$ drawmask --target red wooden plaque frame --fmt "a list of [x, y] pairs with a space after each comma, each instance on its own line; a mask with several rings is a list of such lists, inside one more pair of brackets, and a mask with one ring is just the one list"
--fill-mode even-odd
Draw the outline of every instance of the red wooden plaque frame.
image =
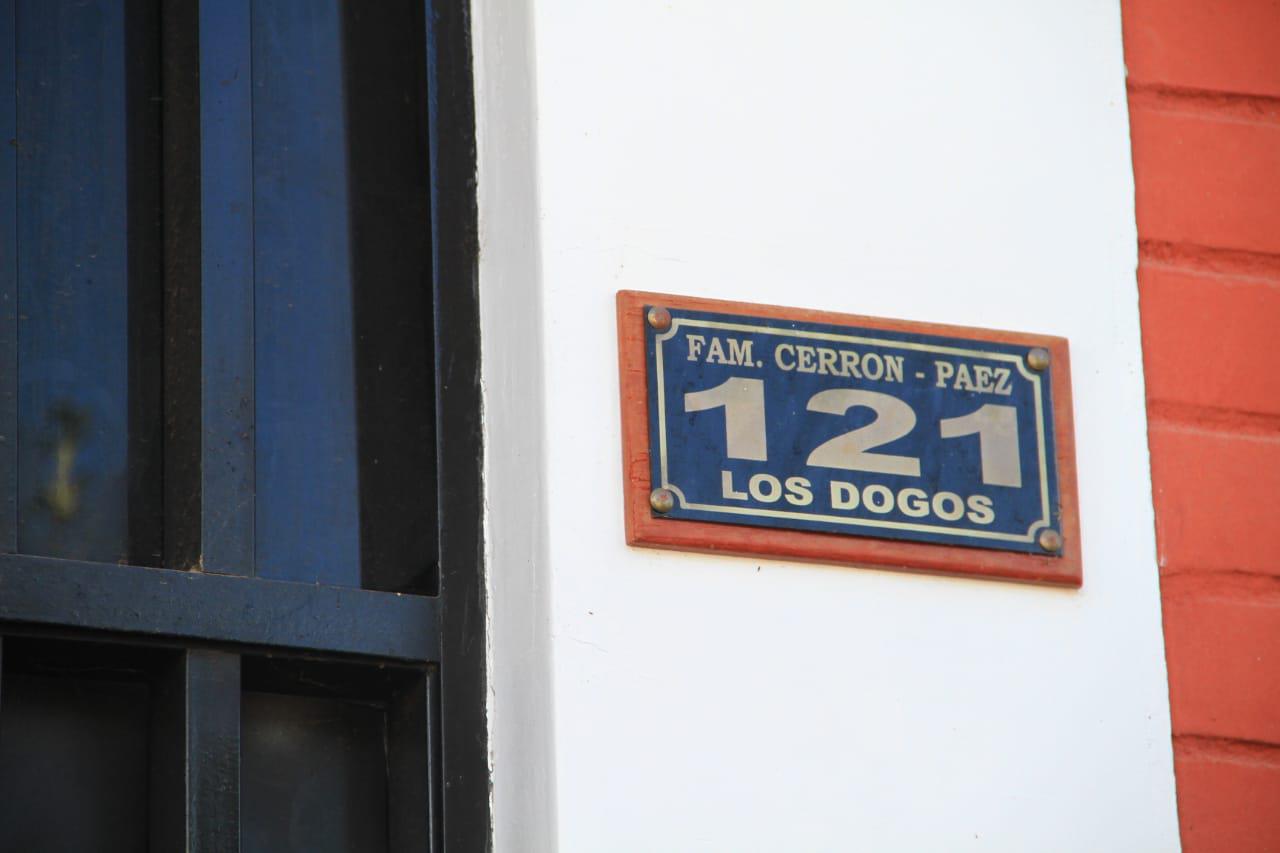
[[[629, 545], [668, 549], [878, 567], [912, 571], [1078, 586], [1082, 583], [1081, 540], [1079, 526], [1068, 340], [1057, 337], [876, 318], [811, 310], [636, 291], [617, 292], [626, 538]], [[650, 507], [651, 480], [644, 315], [646, 305], [942, 336], [1046, 348], [1051, 353], [1053, 409], [1061, 526], [1064, 542], [1060, 556], [1031, 554], [980, 548], [899, 541], [866, 536], [787, 530], [657, 517]]]

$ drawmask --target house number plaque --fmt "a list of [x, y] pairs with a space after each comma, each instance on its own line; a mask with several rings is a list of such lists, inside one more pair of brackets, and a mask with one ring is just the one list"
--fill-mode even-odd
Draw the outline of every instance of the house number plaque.
[[640, 545], [880, 566], [1078, 585], [1081, 576], [1070, 405], [1068, 347], [1062, 338], [905, 322], [624, 291], [618, 295], [629, 542]]

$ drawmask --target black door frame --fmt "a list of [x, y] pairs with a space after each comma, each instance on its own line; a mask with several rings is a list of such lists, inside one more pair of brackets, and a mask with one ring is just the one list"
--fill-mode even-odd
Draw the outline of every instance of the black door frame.
[[[159, 644], [187, 648], [178, 679], [196, 699], [233, 669], [211, 645], [231, 646], [243, 652], [324, 649], [327, 654], [369, 659], [438, 662], [443, 849], [456, 853], [491, 850], [492, 832], [486, 703], [487, 691], [484, 578], [483, 505], [475, 115], [469, 6], [466, 0], [426, 0], [435, 342], [440, 590], [438, 596], [390, 595], [355, 589], [267, 581], [224, 574], [178, 571], [0, 553], [0, 626], [18, 633]], [[0, 463], [0, 551], [15, 551], [9, 519], [16, 487], [13, 467]], [[17, 410], [14, 390], [0, 368], [0, 428], [7, 433]], [[16, 315], [0, 305], [0, 358], [6, 358], [16, 337]], [[187, 731], [188, 750], [201, 732]], [[227, 849], [223, 837], [208, 849]]]
[[442, 735], [444, 754], [444, 830], [446, 851], [488, 850], [492, 842], [487, 718], [486, 623], [487, 602], [484, 593], [483, 472], [480, 366], [481, 357], [478, 276], [478, 230], [475, 115], [470, 8], [466, 0], [431, 0], [428, 50], [431, 142], [432, 208], [436, 318], [436, 353], [440, 582], [440, 649], [442, 660]]

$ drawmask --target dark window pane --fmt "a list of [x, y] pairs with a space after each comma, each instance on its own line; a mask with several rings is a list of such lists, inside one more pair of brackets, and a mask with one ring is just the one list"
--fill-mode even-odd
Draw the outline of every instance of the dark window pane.
[[381, 708], [334, 699], [247, 692], [243, 698], [241, 783], [242, 849], [245, 853], [341, 853], [357, 850], [373, 853], [387, 849], [387, 771], [384, 747], [385, 713]]
[[18, 0], [16, 11], [17, 78], [16, 89], [17, 207], [18, 551], [43, 555], [156, 565], [161, 551], [160, 516], [159, 370], [158, 73], [155, 60], [157, 16], [151, 4], [109, 0], [76, 3]]
[[0, 707], [0, 850], [78, 853], [90, 850], [106, 853], [141, 853], [147, 849], [149, 692], [147, 684], [65, 677], [47, 677], [7, 672], [3, 681], [3, 703]]
[[435, 593], [436, 501], [432, 309], [424, 4], [419, 0], [389, 0], [374, 4], [348, 3], [344, 5], [353, 278], [355, 285], [355, 311], [362, 580], [366, 589]]

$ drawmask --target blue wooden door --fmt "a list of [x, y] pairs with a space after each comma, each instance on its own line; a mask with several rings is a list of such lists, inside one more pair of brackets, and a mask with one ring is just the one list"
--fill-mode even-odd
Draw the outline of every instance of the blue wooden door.
[[433, 253], [429, 50], [435, 12], [422, 0], [0, 0], [0, 721], [0, 850], [410, 851], [444, 849], [440, 689], [441, 574], [436, 363], [439, 262]]

